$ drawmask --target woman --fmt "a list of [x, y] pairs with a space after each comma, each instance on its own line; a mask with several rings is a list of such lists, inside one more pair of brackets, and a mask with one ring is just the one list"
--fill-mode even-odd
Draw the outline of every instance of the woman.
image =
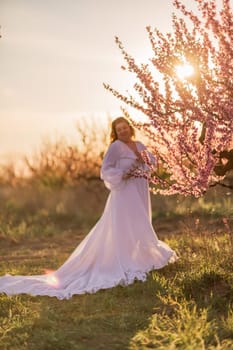
[[23, 293], [28, 293], [34, 295], [41, 295], [54, 296], [60, 299], [66, 299], [75, 294], [93, 293], [99, 290], [113, 287], [117, 285], [129, 285], [136, 279], [145, 281], [147, 272], [161, 268], [171, 261], [175, 261], [177, 257], [174, 251], [164, 243], [158, 240], [151, 223], [151, 213], [148, 183], [145, 178], [137, 178], [132, 175], [135, 168], [147, 169], [140, 153], [146, 149], [142, 143], [133, 140], [134, 130], [127, 120], [123, 117], [119, 117], [112, 122], [111, 138], [112, 142], [104, 157], [101, 169], [101, 176], [110, 192], [103, 214], [98, 222], [71, 255], [59, 269], [50, 274], [30, 276], [16, 276], [6, 275], [0, 278], [0, 291], [9, 295]]

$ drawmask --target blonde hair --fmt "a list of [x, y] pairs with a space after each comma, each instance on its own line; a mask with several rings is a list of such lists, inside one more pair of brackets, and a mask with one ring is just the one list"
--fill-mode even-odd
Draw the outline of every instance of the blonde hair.
[[130, 128], [131, 132], [131, 136], [135, 137], [135, 130], [129, 121], [124, 117], [120, 117], [116, 118], [116, 119], [112, 121], [111, 126], [110, 140], [111, 142], [112, 143], [118, 139], [116, 129], [116, 125], [119, 123], [124, 122], [128, 124]]

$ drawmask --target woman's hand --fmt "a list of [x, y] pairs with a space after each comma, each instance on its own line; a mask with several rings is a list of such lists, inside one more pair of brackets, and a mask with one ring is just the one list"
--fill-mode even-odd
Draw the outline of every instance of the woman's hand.
[[142, 163], [146, 163], [145, 162], [140, 152], [136, 151], [135, 152], [136, 157], [137, 155], [137, 160], [138, 162], [144, 164]]
[[127, 179], [135, 177], [135, 171], [139, 171], [137, 170], [141, 168], [141, 166], [144, 162], [142, 158], [140, 153], [138, 152], [139, 157], [138, 157], [132, 165], [130, 169], [122, 176], [122, 179], [127, 180]]
[[130, 178], [131, 177], [133, 176], [129, 173], [125, 173], [122, 177], [123, 180], [126, 180]]

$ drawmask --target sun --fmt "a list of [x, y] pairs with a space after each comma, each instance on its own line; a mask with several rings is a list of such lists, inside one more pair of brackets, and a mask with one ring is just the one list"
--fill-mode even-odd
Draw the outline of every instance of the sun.
[[193, 75], [194, 74], [194, 70], [193, 66], [187, 63], [182, 65], [177, 66], [175, 70], [176, 70], [176, 72], [177, 76], [181, 79], [185, 79]]

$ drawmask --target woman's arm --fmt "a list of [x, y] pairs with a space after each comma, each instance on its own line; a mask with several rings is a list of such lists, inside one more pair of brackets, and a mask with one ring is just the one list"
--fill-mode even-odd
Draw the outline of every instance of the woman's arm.
[[101, 168], [100, 176], [101, 178], [104, 182], [107, 188], [111, 190], [119, 188], [123, 179], [124, 174], [124, 170], [117, 167], [117, 161], [119, 160], [120, 156], [120, 149], [119, 145], [117, 141], [114, 141], [109, 147], [104, 157]]

